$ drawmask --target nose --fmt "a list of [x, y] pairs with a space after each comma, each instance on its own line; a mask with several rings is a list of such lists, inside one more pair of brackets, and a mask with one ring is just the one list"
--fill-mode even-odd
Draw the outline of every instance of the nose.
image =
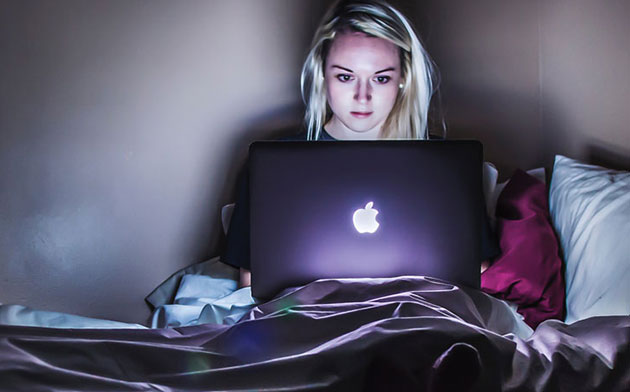
[[367, 79], [366, 81], [361, 81], [356, 84], [355, 93], [354, 99], [361, 103], [366, 103], [372, 99], [372, 87]]

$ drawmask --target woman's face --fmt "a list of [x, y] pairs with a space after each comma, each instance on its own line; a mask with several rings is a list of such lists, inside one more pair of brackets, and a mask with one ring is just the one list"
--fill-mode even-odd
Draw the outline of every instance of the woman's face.
[[333, 42], [326, 60], [325, 79], [328, 104], [334, 114], [325, 127], [326, 131], [337, 139], [378, 139], [381, 135], [381, 129], [395, 103], [401, 80], [399, 49], [396, 45], [382, 38], [371, 37], [363, 33], [353, 32], [338, 35]]

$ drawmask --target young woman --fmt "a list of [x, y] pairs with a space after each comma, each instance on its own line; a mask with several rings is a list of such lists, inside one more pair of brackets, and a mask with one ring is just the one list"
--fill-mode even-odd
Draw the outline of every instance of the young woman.
[[[302, 95], [306, 105], [305, 117], [306, 133], [299, 138], [310, 140], [362, 140], [396, 138], [415, 139], [428, 139], [427, 115], [433, 91], [434, 71], [433, 63], [406, 18], [397, 10], [381, 0], [365, 0], [361, 1], [340, 1], [334, 4], [325, 15], [315, 34], [310, 51], [302, 69], [301, 82]], [[228, 232], [226, 250], [222, 261], [240, 268], [240, 286], [250, 286], [249, 257], [249, 219], [247, 175], [242, 175], [239, 182], [236, 205]], [[489, 247], [484, 244], [484, 259], [496, 252], [496, 243]]]

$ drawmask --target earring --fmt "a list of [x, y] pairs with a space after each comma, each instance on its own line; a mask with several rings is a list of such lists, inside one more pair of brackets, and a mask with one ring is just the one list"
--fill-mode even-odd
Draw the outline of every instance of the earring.
[[398, 89], [402, 89], [404, 85], [401, 83], [400, 83], [398, 87], [400, 88]]

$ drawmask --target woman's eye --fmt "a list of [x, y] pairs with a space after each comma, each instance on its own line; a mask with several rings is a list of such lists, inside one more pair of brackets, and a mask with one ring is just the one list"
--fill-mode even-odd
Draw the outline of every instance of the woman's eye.
[[376, 80], [379, 84], [384, 84], [390, 81], [391, 79], [391, 77], [387, 76], [378, 76], [377, 75]]
[[352, 79], [351, 75], [345, 74], [339, 74], [338, 76], [337, 74], [337, 79], [341, 81], [342, 82], [347, 82], [351, 80]]

